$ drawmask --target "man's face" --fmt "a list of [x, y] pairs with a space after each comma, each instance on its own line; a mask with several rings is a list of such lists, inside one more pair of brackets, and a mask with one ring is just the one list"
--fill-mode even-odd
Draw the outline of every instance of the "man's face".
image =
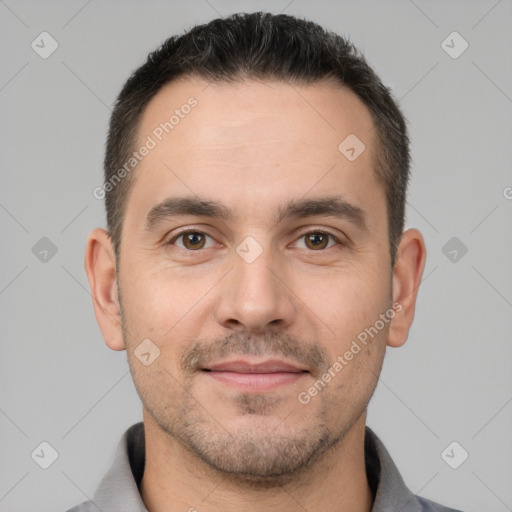
[[[124, 338], [134, 382], [143, 403], [146, 422], [150, 421], [212, 467], [254, 478], [293, 474], [337, 443], [364, 413], [377, 381], [385, 351], [388, 323], [337, 372], [331, 366], [350, 349], [357, 336], [375, 323], [391, 306], [392, 288], [385, 195], [372, 167], [377, 136], [368, 110], [352, 92], [319, 83], [305, 87], [273, 82], [219, 85], [188, 79], [165, 86], [149, 104], [140, 123], [137, 149], [151, 136], [157, 143], [133, 172], [135, 179], [127, 203], [120, 254], [119, 288], [121, 293]], [[221, 217], [201, 211], [169, 215], [169, 209], [158, 208], [159, 215], [147, 215], [156, 205], [176, 197], [219, 204], [230, 216]], [[193, 96], [197, 103], [162, 139], [155, 138], [155, 129]], [[352, 133], [365, 144], [365, 149], [354, 161], [352, 151], [342, 153], [337, 146]], [[144, 339], [152, 359], [159, 349], [161, 354], [147, 366], [133, 353]], [[355, 207], [328, 214], [324, 199], [338, 199]], [[315, 393], [307, 391], [331, 368], [331, 379]], [[300, 208], [285, 209], [291, 203]]]

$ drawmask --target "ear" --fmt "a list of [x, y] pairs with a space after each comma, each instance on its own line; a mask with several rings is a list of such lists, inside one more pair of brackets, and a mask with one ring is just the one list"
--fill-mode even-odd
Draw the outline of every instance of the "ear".
[[406, 342], [414, 316], [417, 295], [423, 272], [426, 258], [426, 247], [421, 233], [416, 229], [409, 229], [403, 233], [397, 250], [397, 256], [393, 272], [393, 301], [396, 314], [391, 321], [387, 345], [393, 347], [400, 347]]
[[121, 350], [125, 349], [121, 324], [121, 319], [116, 274], [115, 254], [110, 237], [104, 229], [98, 228], [90, 233], [87, 241], [84, 262], [93, 300], [93, 304], [95, 315], [106, 345], [113, 350]]

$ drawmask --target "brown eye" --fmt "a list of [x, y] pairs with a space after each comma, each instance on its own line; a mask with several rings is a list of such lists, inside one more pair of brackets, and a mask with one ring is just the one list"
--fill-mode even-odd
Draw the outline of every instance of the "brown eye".
[[177, 243], [177, 246], [183, 249], [193, 251], [197, 251], [206, 247], [208, 234], [198, 231], [189, 230], [179, 234], [170, 241], [170, 245], [172, 245], [179, 241], [182, 243]]
[[329, 242], [330, 235], [326, 233], [318, 232], [312, 232], [314, 233], [309, 233], [305, 235], [306, 246], [311, 249], [316, 250], [320, 250], [326, 248]]
[[336, 236], [328, 232], [317, 230], [303, 233], [295, 243], [295, 247], [302, 249], [306, 249], [319, 252], [337, 245], [342, 246], [343, 244]]
[[200, 249], [204, 247], [205, 243], [204, 235], [202, 233], [194, 232], [184, 234], [183, 236], [182, 234], [185, 247], [192, 250], [196, 249]]

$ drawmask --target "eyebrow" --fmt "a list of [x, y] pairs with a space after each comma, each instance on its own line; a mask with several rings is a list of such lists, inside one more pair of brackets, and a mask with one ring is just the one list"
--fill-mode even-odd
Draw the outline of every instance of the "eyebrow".
[[[366, 216], [361, 208], [348, 202], [342, 196], [330, 196], [326, 197], [291, 200], [283, 205], [279, 206], [274, 226], [286, 219], [293, 219], [317, 216], [326, 216], [338, 219], [346, 219], [362, 230], [367, 231]], [[183, 216], [194, 216], [214, 218], [226, 221], [232, 221], [234, 217], [233, 212], [223, 204], [210, 200], [203, 200], [196, 197], [172, 197], [164, 200], [150, 209], [145, 220], [145, 231], [152, 232], [162, 223], [173, 218]]]

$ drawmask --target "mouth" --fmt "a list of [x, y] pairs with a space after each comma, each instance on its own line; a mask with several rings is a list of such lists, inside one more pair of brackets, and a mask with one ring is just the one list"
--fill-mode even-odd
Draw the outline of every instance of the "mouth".
[[255, 392], [270, 391], [283, 386], [293, 384], [310, 373], [307, 369], [293, 363], [281, 360], [274, 359], [261, 361], [252, 361], [240, 359], [225, 361], [212, 364], [207, 367], [201, 369], [204, 374], [218, 383], [232, 387], [245, 392]]

